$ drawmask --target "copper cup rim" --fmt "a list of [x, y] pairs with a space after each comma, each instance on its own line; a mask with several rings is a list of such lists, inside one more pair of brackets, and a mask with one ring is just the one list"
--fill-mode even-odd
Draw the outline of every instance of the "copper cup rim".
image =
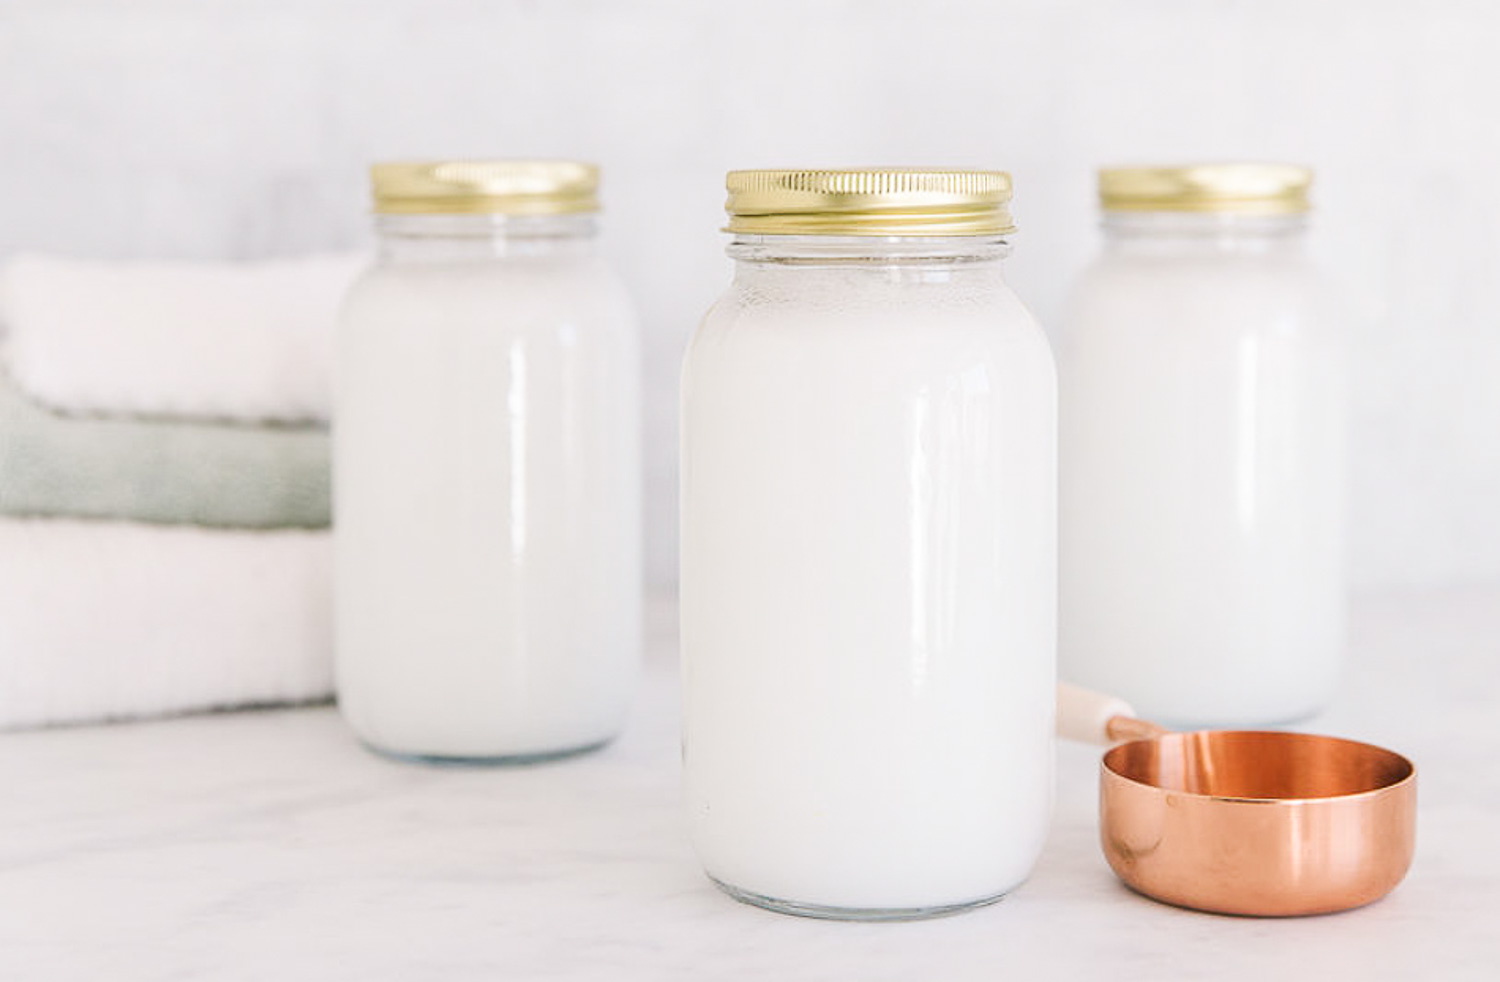
[[[1416, 765], [1404, 755], [1375, 744], [1327, 735], [1275, 730], [1197, 730], [1193, 731], [1168, 731], [1119, 743], [1105, 751], [1101, 759], [1101, 769], [1110, 777], [1153, 792], [1176, 795], [1195, 800], [1228, 804], [1263, 805], [1297, 805], [1312, 806], [1329, 802], [1355, 802], [1391, 794], [1416, 781]], [[1279, 741], [1338, 745], [1347, 753], [1379, 758], [1388, 762], [1399, 777], [1360, 791], [1311, 796], [1261, 796], [1210, 794], [1171, 787], [1134, 777], [1122, 771], [1118, 765], [1129, 753], [1129, 748], [1145, 744], [1159, 744], [1165, 740], [1188, 738], [1217, 738], [1235, 736], [1271, 737]]]

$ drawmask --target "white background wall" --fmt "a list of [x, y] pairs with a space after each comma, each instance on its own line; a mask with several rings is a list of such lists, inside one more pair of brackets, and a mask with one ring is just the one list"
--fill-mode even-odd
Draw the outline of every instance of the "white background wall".
[[1192, 0], [960, 2], [785, 0], [714, 4], [652, 0], [131, 0], [0, 0], [0, 256], [23, 248], [102, 257], [255, 257], [358, 245], [367, 241], [363, 166], [372, 159], [458, 155], [582, 156], [606, 167], [607, 247], [636, 288], [646, 325], [650, 569], [657, 582], [675, 575], [675, 374], [686, 336], [728, 275], [721, 234], [722, 172], [730, 167], [877, 163], [1000, 166], [1014, 172], [1021, 233], [1012, 265], [1013, 284], [1044, 321], [1054, 317], [1068, 281], [1097, 245], [1090, 173], [1098, 163], [1244, 158], [1308, 162], [1318, 169], [1315, 251], [1347, 289], [1357, 318], [1353, 558], [1356, 584], [1366, 589], [1500, 578], [1500, 5], [1473, 0]]

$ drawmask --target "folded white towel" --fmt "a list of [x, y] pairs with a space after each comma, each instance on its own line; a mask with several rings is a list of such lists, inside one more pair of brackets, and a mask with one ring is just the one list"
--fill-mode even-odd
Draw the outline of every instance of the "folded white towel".
[[268, 532], [212, 530], [56, 519], [0, 519], [0, 729], [159, 715], [217, 708], [313, 700], [332, 693], [329, 533], [295, 530]]
[[344, 293], [364, 263], [362, 256], [332, 255], [242, 263], [176, 262], [105, 262], [22, 255], [0, 268], [0, 321], [9, 340], [10, 369], [23, 388], [43, 403], [62, 410], [119, 414], [297, 422], [329, 418], [332, 335]]

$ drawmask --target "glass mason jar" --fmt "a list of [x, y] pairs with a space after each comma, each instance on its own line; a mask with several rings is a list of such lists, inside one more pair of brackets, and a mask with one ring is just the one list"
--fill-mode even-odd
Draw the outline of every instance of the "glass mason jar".
[[380, 258], [351, 291], [338, 343], [335, 421], [336, 680], [341, 713], [363, 741], [386, 754], [423, 759], [527, 762], [599, 747], [622, 728], [639, 661], [641, 597], [638, 340], [631, 305], [618, 278], [594, 252], [597, 169], [570, 162], [445, 162], [377, 165], [373, 170]]
[[942, 913], [993, 901], [1024, 881], [1043, 843], [1050, 807], [1055, 668], [1055, 379], [1048, 343], [1003, 278], [1011, 181], [996, 171], [737, 171], [728, 177], [734, 280], [690, 342], [683, 373], [681, 578], [685, 788], [694, 845], [710, 877], [735, 898], [785, 912], [824, 917], [893, 919]]
[[1104, 253], [1078, 283], [1062, 326], [1060, 350], [1061, 668], [1069, 680], [1121, 696], [1147, 717], [1178, 726], [1230, 727], [1295, 721], [1323, 707], [1337, 682], [1344, 624], [1344, 356], [1340, 327], [1302, 250], [1310, 171], [1290, 166], [1220, 165], [1179, 168], [1105, 170], [1100, 178], [1105, 234]]

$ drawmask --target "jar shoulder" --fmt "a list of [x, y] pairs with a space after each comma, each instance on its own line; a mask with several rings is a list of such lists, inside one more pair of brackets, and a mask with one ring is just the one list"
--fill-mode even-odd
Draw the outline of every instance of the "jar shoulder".
[[1059, 326], [1063, 339], [1085, 332], [1121, 329], [1169, 332], [1178, 329], [1236, 335], [1265, 328], [1281, 331], [1338, 332], [1344, 319], [1338, 298], [1318, 269], [1309, 262], [1282, 258], [1231, 257], [1192, 259], [1142, 258], [1105, 255], [1086, 268], [1074, 282], [1066, 298]]
[[1009, 370], [1052, 376], [1052, 352], [1046, 336], [1018, 297], [1002, 283], [999, 288], [917, 291], [908, 289], [807, 292], [769, 296], [740, 284], [732, 285], [706, 313], [687, 348], [684, 371], [698, 377], [796, 364], [797, 370], [852, 371], [884, 364], [882, 371], [918, 378], [966, 370], [987, 361]]
[[373, 265], [355, 282], [345, 300], [343, 318], [345, 324], [436, 318], [505, 320], [541, 324], [564, 321], [578, 325], [606, 324], [635, 330], [635, 307], [621, 277], [602, 259], [585, 258], [521, 260], [499, 259], [494, 261]]
[[811, 276], [803, 283], [736, 277], [704, 316], [700, 329], [709, 331], [755, 327], [768, 331], [795, 330], [804, 332], [929, 330], [941, 327], [951, 331], [1000, 329], [1026, 334], [1037, 330], [1034, 318], [1011, 288], [1000, 277], [967, 280], [881, 278], [866, 274]]
[[1135, 284], [1146, 284], [1155, 289], [1163, 288], [1187, 291], [1204, 284], [1220, 289], [1242, 289], [1274, 290], [1290, 293], [1316, 290], [1324, 283], [1318, 266], [1302, 255], [1238, 253], [1136, 254], [1125, 252], [1106, 252], [1093, 260], [1078, 278], [1077, 286], [1089, 289], [1126, 289]]

